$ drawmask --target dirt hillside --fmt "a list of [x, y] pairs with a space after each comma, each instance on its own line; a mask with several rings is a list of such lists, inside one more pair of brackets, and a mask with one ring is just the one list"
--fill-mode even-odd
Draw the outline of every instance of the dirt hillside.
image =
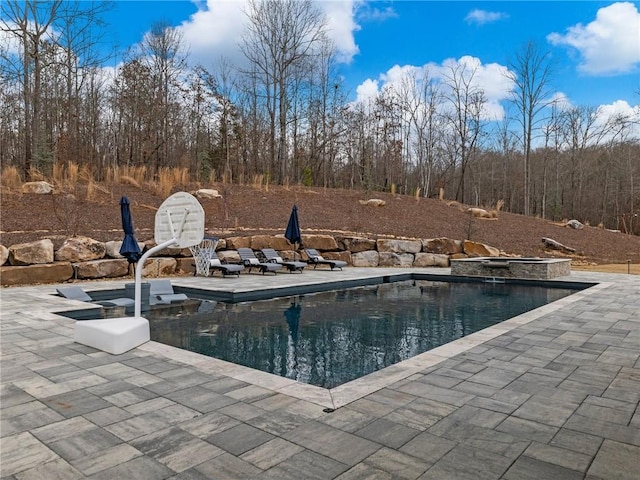
[[[283, 233], [293, 204], [298, 206], [300, 223], [303, 233], [346, 233], [359, 236], [425, 238], [445, 237], [478, 241], [497, 247], [508, 254], [528, 256], [567, 256], [544, 249], [542, 238], [547, 237], [576, 250], [575, 263], [640, 263], [640, 237], [589, 227], [578, 230], [550, 221], [501, 212], [496, 219], [471, 218], [465, 207], [452, 202], [375, 192], [298, 187], [257, 186], [213, 185], [222, 194], [222, 198], [200, 200], [204, 208], [207, 233], [220, 236], [245, 235], [256, 233]], [[119, 184], [103, 185], [86, 201], [82, 193], [76, 196], [24, 194], [5, 191], [1, 192], [0, 243], [6, 246], [49, 237], [57, 247], [69, 236], [75, 234], [88, 236], [102, 241], [122, 239], [119, 203], [121, 196], [126, 195], [130, 200], [138, 241], [152, 240], [155, 212], [164, 199], [148, 189]], [[371, 198], [383, 199], [386, 205], [380, 207], [364, 206], [359, 201]]]

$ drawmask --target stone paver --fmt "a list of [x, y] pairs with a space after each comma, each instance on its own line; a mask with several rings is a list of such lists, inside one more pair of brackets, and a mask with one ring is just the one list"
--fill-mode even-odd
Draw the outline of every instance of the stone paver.
[[[73, 321], [52, 313], [70, 308], [67, 301], [53, 295], [56, 285], [1, 289], [0, 321], [0, 478], [9, 480], [45, 478], [53, 480], [132, 478], [153, 480], [256, 479], [518, 479], [637, 479], [640, 443], [640, 277], [574, 272], [569, 279], [599, 283], [596, 287], [501, 324], [498, 329], [445, 346], [439, 359], [417, 368], [421, 359], [408, 361], [404, 377], [397, 370], [371, 391], [343, 386], [340, 397], [350, 399], [334, 411], [324, 411], [332, 396], [313, 388], [291, 388], [280, 379], [272, 381], [242, 368], [224, 368], [215, 362], [151, 342], [120, 356], [110, 355], [73, 342]], [[173, 278], [174, 285], [244, 292], [258, 289], [340, 281], [406, 272], [401, 269], [348, 269], [341, 272], [308, 271], [301, 275], [248, 275], [235, 279]], [[92, 289], [122, 288], [125, 281], [91, 282]], [[414, 269], [407, 272], [444, 273], [438, 269]]]

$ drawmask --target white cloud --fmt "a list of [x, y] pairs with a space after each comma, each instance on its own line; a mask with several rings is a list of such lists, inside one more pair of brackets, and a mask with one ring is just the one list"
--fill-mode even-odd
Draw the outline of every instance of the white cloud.
[[371, 3], [365, 2], [358, 2], [358, 18], [360, 21], [383, 22], [390, 18], [397, 18], [398, 16], [397, 12], [391, 6], [381, 9], [373, 7]]
[[[198, 4], [199, 10], [188, 19], [181, 24], [179, 28], [183, 35], [185, 43], [189, 46], [190, 58], [195, 63], [210, 65], [223, 56], [229, 58], [232, 64], [240, 65], [244, 59], [238, 47], [246, 26], [247, 20], [246, 12], [248, 7], [248, 0], [207, 0]], [[354, 0], [346, 0], [338, 2], [316, 2], [318, 6], [327, 18], [328, 36], [333, 42], [338, 51], [338, 60], [347, 63], [359, 52], [353, 35], [359, 28], [354, 19], [356, 4]]]
[[568, 96], [563, 92], [557, 92], [553, 94], [549, 104], [555, 104], [557, 108], [561, 110], [565, 110], [574, 107]]
[[568, 28], [566, 34], [552, 33], [547, 36], [548, 41], [555, 45], [566, 45], [577, 49], [582, 57], [579, 69], [586, 73], [595, 75], [623, 73], [632, 71], [640, 61], [640, 14], [635, 4], [628, 2], [619, 2], [598, 10], [596, 19], [587, 25], [578, 24]]
[[[466, 78], [471, 79], [470, 86], [480, 89], [484, 92], [487, 101], [484, 109], [483, 116], [485, 120], [503, 120], [505, 111], [501, 103], [509, 98], [514, 84], [507, 74], [507, 67], [494, 63], [484, 65], [477, 57], [464, 56], [457, 60], [452, 58], [446, 60], [441, 64], [430, 63], [423, 66], [417, 66], [407, 65], [403, 66], [395, 65], [386, 72], [380, 75], [378, 80], [368, 79], [356, 88], [357, 97], [356, 102], [365, 102], [374, 98], [382, 91], [400, 90], [404, 79], [412, 77], [420, 78], [426, 76], [443, 83], [453, 70], [460, 70]], [[446, 84], [442, 87], [446, 89]]]
[[356, 102], [368, 103], [370, 101], [376, 98], [379, 93], [379, 85], [377, 80], [366, 79], [362, 84], [360, 84], [356, 89], [357, 98]]
[[479, 9], [474, 9], [469, 12], [465, 18], [465, 21], [469, 24], [473, 24], [482, 25], [495, 22], [509, 17], [507, 14], [502, 12], [492, 12]]

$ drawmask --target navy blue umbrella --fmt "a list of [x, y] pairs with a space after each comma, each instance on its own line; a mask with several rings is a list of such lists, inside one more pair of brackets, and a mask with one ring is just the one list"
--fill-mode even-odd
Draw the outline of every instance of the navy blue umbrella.
[[284, 315], [287, 323], [289, 327], [289, 330], [292, 340], [297, 341], [298, 339], [298, 335], [299, 325], [301, 313], [301, 306], [293, 302], [290, 307], [285, 310]]
[[127, 259], [129, 263], [137, 263], [142, 254], [140, 247], [134, 235], [134, 231], [133, 220], [131, 215], [129, 199], [124, 195], [120, 200], [121, 210], [122, 227], [125, 235], [119, 253]]
[[285, 233], [285, 238], [292, 244], [302, 244], [301, 232], [299, 226], [297, 205], [294, 205], [291, 213]]

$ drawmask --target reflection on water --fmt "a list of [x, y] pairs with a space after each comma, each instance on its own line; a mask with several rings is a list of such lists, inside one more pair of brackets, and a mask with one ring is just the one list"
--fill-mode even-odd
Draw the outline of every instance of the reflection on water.
[[420, 281], [408, 281], [239, 304], [205, 302], [191, 313], [168, 317], [150, 315], [151, 337], [156, 341], [318, 386], [331, 388], [409, 358], [573, 293], [572, 290], [502, 284], [481, 284]]

